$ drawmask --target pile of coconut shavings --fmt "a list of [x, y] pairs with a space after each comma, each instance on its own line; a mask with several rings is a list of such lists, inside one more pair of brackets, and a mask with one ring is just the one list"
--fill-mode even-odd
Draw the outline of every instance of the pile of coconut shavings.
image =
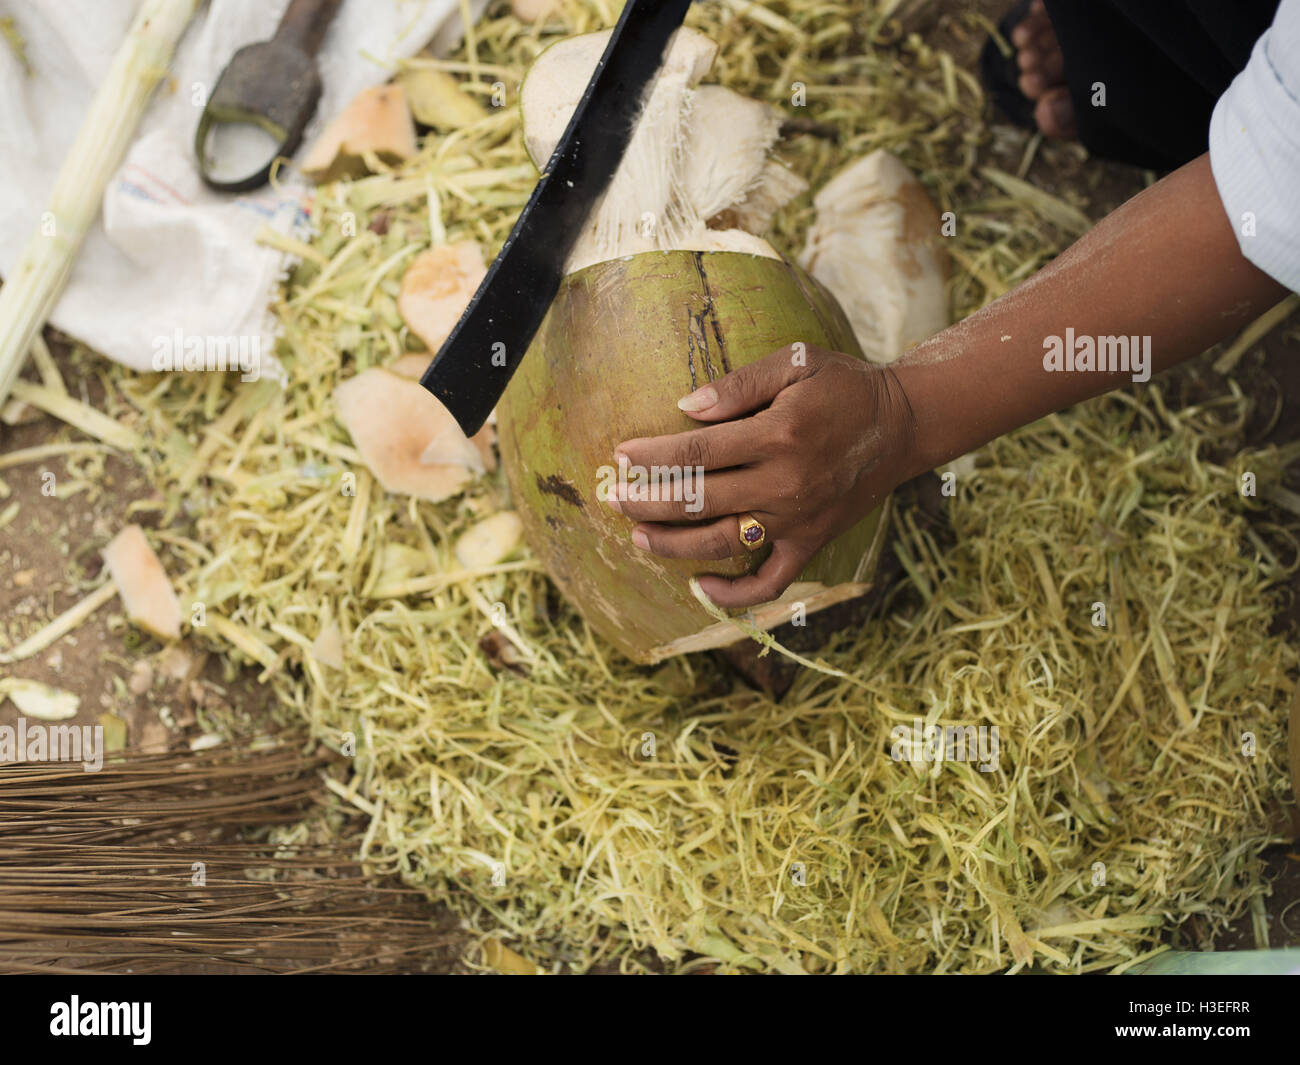
[[[942, 550], [904, 514], [896, 546], [908, 572], [880, 622], [841, 637], [823, 656], [857, 683], [806, 671], [779, 705], [730, 678], [706, 655], [677, 659], [653, 671], [632, 666], [598, 641], [527, 558], [467, 574], [453, 562], [449, 544], [475, 518], [510, 505], [502, 476], [481, 480], [463, 498], [434, 506], [380, 493], [333, 417], [331, 394], [336, 383], [412, 347], [394, 307], [403, 261], [432, 239], [476, 238], [494, 254], [533, 184], [513, 109], [506, 108], [469, 130], [428, 141], [420, 157], [395, 172], [320, 189], [313, 219], [319, 229], [277, 303], [289, 388], [123, 376], [120, 382], [149, 420], [154, 475], [173, 501], [201, 513], [184, 595], [208, 604], [208, 635], [221, 650], [259, 663], [286, 717], [340, 750], [356, 739], [355, 772], [332, 790], [371, 819], [362, 854], [377, 872], [393, 870], [546, 966], [664, 967], [791, 971], [1085, 971], [1130, 963], [1152, 950], [1160, 932], [1197, 913], [1217, 926], [1261, 897], [1257, 860], [1267, 804], [1285, 793], [1281, 710], [1295, 656], [1270, 630], [1272, 587], [1286, 571], [1245, 520], [1232, 471], [1189, 459], [1206, 441], [1231, 442], [1244, 401], [1170, 415], [1155, 392], [1095, 401], [993, 443], [950, 507], [956, 545]], [[883, 146], [899, 154], [964, 222], [953, 239], [955, 310], [964, 314], [1029, 275], [1081, 230], [1079, 205], [1024, 191], [1014, 174], [979, 172], [983, 97], [970, 75], [918, 40], [892, 41], [891, 5], [789, 0], [758, 6], [731, 2], [695, 6], [691, 22], [722, 44], [714, 77], [738, 91], [788, 106], [793, 85], [806, 87], [807, 116], [836, 129], [839, 141], [800, 135], [779, 153], [816, 188], [849, 159]], [[529, 59], [558, 34], [607, 27], [617, 13], [600, 0], [564, 0], [557, 16], [531, 29], [504, 15], [479, 22], [470, 52], [441, 63], [484, 93], [500, 78], [514, 91]], [[998, 768], [892, 760], [892, 728], [924, 722], [999, 728]], [[479, 642], [505, 619], [517, 638], [525, 675], [495, 663]], [[811, 209], [807, 196], [780, 212], [773, 242], [795, 254]], [[321, 665], [306, 648], [333, 621], [349, 648], [341, 671]], [[1107, 601], [1112, 627], [1090, 625], [1094, 601]], [[356, 494], [339, 491], [344, 474], [356, 474]]]

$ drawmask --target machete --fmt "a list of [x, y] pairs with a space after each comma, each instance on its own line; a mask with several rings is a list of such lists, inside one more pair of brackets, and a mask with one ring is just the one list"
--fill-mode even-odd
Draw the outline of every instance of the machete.
[[565, 132], [501, 252], [464, 313], [420, 382], [447, 407], [468, 437], [477, 432], [492, 411], [539, 328], [563, 279], [564, 265], [591, 212], [617, 170], [633, 134], [648, 87], [660, 69], [669, 40], [682, 23], [691, 0], [628, 0], [603, 56]]

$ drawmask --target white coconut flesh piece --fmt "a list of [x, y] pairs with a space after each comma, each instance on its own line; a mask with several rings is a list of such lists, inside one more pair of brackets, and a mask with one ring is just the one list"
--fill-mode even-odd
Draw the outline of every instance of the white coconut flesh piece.
[[480, 451], [465, 437], [451, 413], [415, 380], [381, 368], [370, 368], [338, 386], [334, 393], [339, 419], [349, 433], [363, 461], [385, 490], [437, 503], [461, 492], [484, 467]]
[[170, 581], [161, 562], [138, 525], [128, 525], [104, 548], [103, 557], [106, 567], [123, 603], [126, 616], [130, 622], [162, 639], [173, 640], [180, 636], [181, 608]]
[[[499, 467], [495, 447], [497, 439], [497, 421], [495, 409], [489, 415], [483, 427], [470, 440], [480, 455], [483, 469], [487, 472], [493, 472]], [[400, 357], [385, 368], [392, 372], [417, 382], [421, 379], [433, 361], [433, 355], [427, 354], [411, 353]]]
[[947, 285], [948, 258], [942, 244], [940, 215], [925, 190], [901, 160], [881, 149], [847, 166], [814, 196], [815, 218], [799, 263], [834, 295], [843, 308], [868, 359], [879, 364], [891, 363], [911, 348], [946, 327], [949, 321]]
[[367, 172], [366, 156], [369, 152], [385, 163], [395, 163], [412, 157], [417, 153], [416, 132], [403, 88], [398, 84], [386, 84], [365, 89], [329, 123], [302, 159], [300, 169], [309, 178], [317, 182], [331, 181], [346, 176], [355, 176]]
[[459, 566], [468, 571], [484, 569], [502, 562], [516, 550], [522, 536], [522, 522], [514, 511], [502, 511], [482, 520], [471, 527], [458, 538], [453, 550]]
[[434, 356], [430, 353], [409, 353], [401, 356], [392, 363], [382, 368], [411, 380], [419, 381], [432, 363]]

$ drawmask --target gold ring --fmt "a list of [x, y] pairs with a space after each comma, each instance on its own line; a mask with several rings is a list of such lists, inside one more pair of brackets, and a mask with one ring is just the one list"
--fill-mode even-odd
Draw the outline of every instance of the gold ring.
[[741, 544], [749, 551], [755, 551], [762, 547], [765, 542], [766, 536], [765, 527], [751, 514], [747, 513], [738, 516], [739, 520], [739, 535]]

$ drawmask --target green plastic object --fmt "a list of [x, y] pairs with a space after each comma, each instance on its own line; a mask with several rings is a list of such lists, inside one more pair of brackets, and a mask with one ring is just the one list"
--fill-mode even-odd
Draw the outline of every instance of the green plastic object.
[[1280, 949], [1274, 950], [1199, 952], [1168, 951], [1125, 971], [1129, 975], [1300, 975], [1300, 949]]

